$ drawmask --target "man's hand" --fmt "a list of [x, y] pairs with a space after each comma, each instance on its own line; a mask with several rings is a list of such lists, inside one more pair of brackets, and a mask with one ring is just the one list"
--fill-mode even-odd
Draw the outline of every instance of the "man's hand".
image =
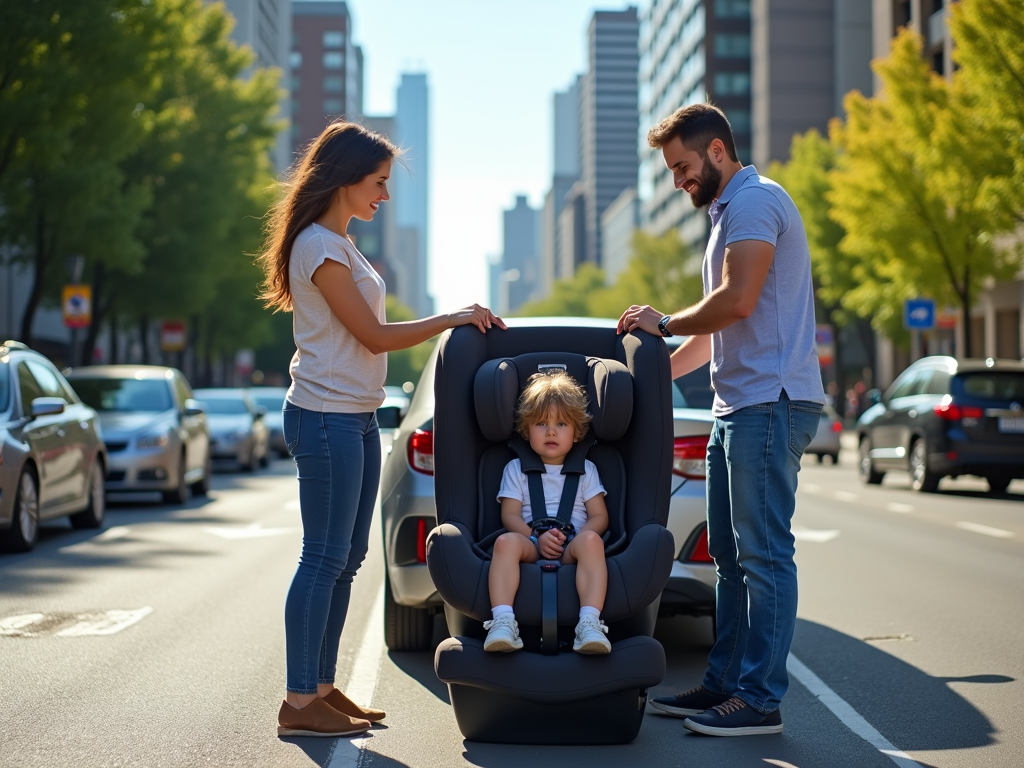
[[665, 314], [648, 305], [633, 305], [623, 313], [618, 322], [617, 333], [626, 333], [641, 329], [656, 336], [661, 335], [658, 329], [658, 323]]
[[550, 560], [558, 560], [562, 557], [564, 536], [561, 532], [556, 529], [552, 529], [542, 534], [538, 539], [538, 549], [542, 558]]

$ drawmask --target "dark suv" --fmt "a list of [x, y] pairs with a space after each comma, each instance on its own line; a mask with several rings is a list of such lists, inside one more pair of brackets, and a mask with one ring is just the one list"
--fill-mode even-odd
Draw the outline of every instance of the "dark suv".
[[868, 484], [880, 483], [886, 471], [892, 469], [909, 471], [914, 491], [934, 492], [943, 477], [970, 474], [986, 478], [992, 492], [1004, 492], [1013, 478], [1024, 478], [1024, 362], [998, 360], [957, 360], [943, 355], [920, 359], [902, 373], [880, 399], [862, 415], [857, 426], [860, 449], [860, 476]]

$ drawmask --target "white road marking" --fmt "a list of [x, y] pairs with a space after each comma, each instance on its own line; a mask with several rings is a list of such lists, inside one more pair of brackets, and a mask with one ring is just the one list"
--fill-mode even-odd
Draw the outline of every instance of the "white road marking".
[[[343, 690], [352, 701], [362, 706], [370, 706], [375, 692], [385, 651], [383, 634], [384, 612], [384, 593], [382, 584], [368, 618], [360, 646], [355, 658], [347, 685]], [[369, 734], [351, 739], [340, 739], [335, 742], [335, 748], [328, 764], [328, 768], [357, 768], [362, 751], [369, 740]]]
[[858, 494], [853, 493], [845, 491], [836, 491], [833, 493], [833, 497], [841, 501], [852, 502], [856, 502], [859, 498]]
[[247, 526], [235, 527], [207, 527], [203, 529], [207, 532], [225, 539], [230, 540], [268, 537], [287, 534], [296, 529], [291, 527], [277, 528], [263, 528], [261, 523], [257, 522]]
[[798, 488], [805, 491], [809, 493], [819, 493], [821, 490], [821, 486], [816, 484], [810, 483], [799, 484]]
[[838, 530], [815, 530], [797, 526], [792, 528], [792, 532], [796, 541], [806, 541], [816, 543], [824, 543], [834, 539], [842, 533]]
[[903, 751], [899, 750], [872, 726], [843, 699], [831, 689], [816, 675], [792, 654], [788, 656], [787, 669], [804, 687], [824, 704], [844, 725], [902, 768], [922, 768], [920, 764]]
[[98, 535], [88, 540], [71, 545], [60, 547], [58, 551], [63, 552], [74, 551], [91, 548], [94, 545], [116, 540], [127, 536], [130, 532], [129, 526], [116, 526], [107, 529]]
[[293, 500], [285, 503], [285, 509], [289, 511], [298, 511], [301, 509], [299, 500]]
[[798, 768], [798, 766], [792, 765], [794, 764], [779, 759], [763, 758], [763, 762], [777, 767], [778, 768]]
[[1015, 534], [1011, 531], [987, 526], [967, 521], [960, 521], [955, 524], [957, 528], [997, 538], [1013, 538]]
[[887, 510], [895, 513], [906, 514], [912, 513], [915, 508], [913, 505], [896, 502], [891, 502], [886, 505]]
[[154, 611], [152, 607], [144, 607], [136, 610], [109, 610], [100, 616], [81, 620], [76, 624], [69, 628], [57, 633], [57, 637], [76, 637], [93, 635], [106, 636], [115, 634], [135, 624]]
[[24, 631], [24, 628], [36, 623], [44, 618], [46, 614], [38, 613], [19, 615], [0, 619], [0, 636], [33, 636], [33, 633], [29, 631]]

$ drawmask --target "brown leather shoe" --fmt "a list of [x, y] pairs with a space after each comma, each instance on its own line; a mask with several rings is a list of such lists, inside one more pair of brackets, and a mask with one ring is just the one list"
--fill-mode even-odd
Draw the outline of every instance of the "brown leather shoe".
[[382, 710], [371, 708], [363, 708], [353, 702], [338, 689], [335, 689], [321, 699], [338, 711], [353, 718], [366, 720], [372, 723], [378, 722], [384, 719], [387, 714]]
[[279, 711], [279, 719], [278, 736], [299, 736], [332, 737], [355, 735], [367, 731], [370, 727], [370, 723], [364, 719], [351, 718], [332, 707], [320, 698], [301, 709], [296, 709], [284, 701]]

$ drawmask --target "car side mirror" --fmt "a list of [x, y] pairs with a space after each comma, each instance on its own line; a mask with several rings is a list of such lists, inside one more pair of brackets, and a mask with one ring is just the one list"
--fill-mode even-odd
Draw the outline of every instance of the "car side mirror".
[[31, 417], [34, 419], [43, 416], [60, 414], [64, 412], [66, 404], [62, 398], [56, 397], [39, 397], [32, 400], [30, 408]]
[[377, 422], [380, 429], [395, 429], [399, 427], [401, 422], [401, 415], [400, 408], [396, 406], [387, 406], [385, 407], [379, 407], [376, 411]]
[[202, 407], [199, 401], [192, 399], [185, 400], [185, 408], [184, 415], [187, 417], [193, 417], [205, 414], [205, 411]]

